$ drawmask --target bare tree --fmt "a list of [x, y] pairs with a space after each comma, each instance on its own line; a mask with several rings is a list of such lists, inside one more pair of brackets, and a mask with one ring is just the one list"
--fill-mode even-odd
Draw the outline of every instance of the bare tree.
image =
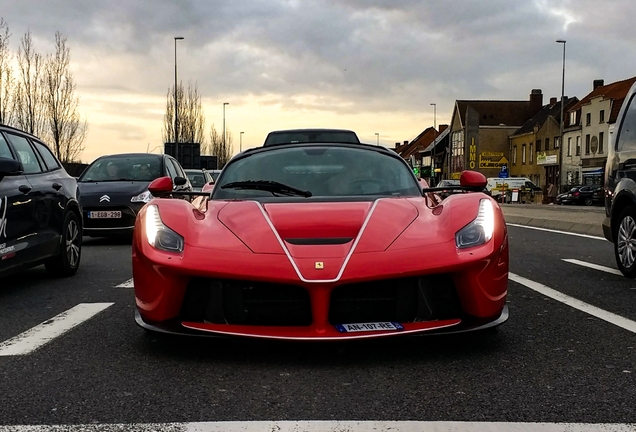
[[214, 125], [212, 125], [210, 133], [210, 139], [211, 143], [210, 145], [212, 154], [217, 156], [218, 169], [220, 169], [229, 161], [232, 156], [233, 141], [231, 132], [226, 130], [226, 139], [224, 143], [222, 135], [217, 132]]
[[[204, 132], [205, 120], [201, 101], [201, 97], [198, 91], [197, 83], [193, 84], [189, 83], [186, 90], [181, 82], [177, 87], [178, 117], [177, 126], [179, 143], [199, 143], [201, 146], [201, 154], [205, 153], [207, 149]], [[174, 85], [167, 91], [166, 112], [164, 119], [164, 125], [162, 136], [164, 143], [170, 143], [175, 142], [174, 103], [175, 98], [174, 91]]]
[[12, 86], [12, 69], [10, 65], [12, 58], [12, 56], [8, 46], [10, 37], [9, 28], [6, 22], [3, 18], [0, 17], [0, 124], [11, 124], [12, 120], [11, 97], [10, 91]]
[[46, 124], [46, 133], [50, 137], [55, 154], [63, 162], [72, 162], [78, 160], [83, 148], [83, 142], [86, 136], [87, 128], [87, 121], [82, 121], [78, 112], [79, 99], [75, 95], [76, 86], [69, 68], [70, 62], [70, 50], [66, 44], [66, 39], [57, 31], [55, 37], [55, 53], [47, 56], [44, 67], [42, 93], [42, 98]]
[[28, 30], [21, 40], [21, 44], [17, 55], [19, 74], [13, 95], [14, 115], [14, 124], [25, 131], [35, 135], [40, 136], [44, 130], [45, 123], [41, 83], [42, 83], [42, 76], [43, 60], [42, 55], [34, 51], [31, 34]]

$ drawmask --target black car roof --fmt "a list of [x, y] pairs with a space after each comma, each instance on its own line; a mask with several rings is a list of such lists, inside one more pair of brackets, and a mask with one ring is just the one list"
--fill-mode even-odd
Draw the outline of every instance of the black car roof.
[[233, 157], [230, 162], [244, 158], [256, 153], [275, 151], [286, 148], [305, 147], [314, 147], [318, 146], [331, 147], [338, 147], [355, 148], [378, 152], [397, 159], [405, 163], [407, 162], [396, 153], [385, 147], [372, 144], [358, 143], [311, 143], [292, 143], [278, 144], [274, 146], [264, 146], [251, 148], [247, 149]]
[[98, 158], [109, 157], [120, 158], [133, 157], [144, 156], [160, 158], [164, 156], [163, 154], [147, 153], [120, 153], [122, 154], [117, 154], [103, 155]]
[[28, 136], [41, 142], [43, 142], [39, 137], [23, 130], [12, 126], [0, 123], [0, 128], [2, 128], [17, 132]]
[[269, 134], [285, 133], [296, 132], [340, 132], [355, 133], [354, 131], [346, 129], [321, 128], [303, 128], [299, 129], [291, 129], [277, 130], [269, 132]]
[[[263, 145], [264, 146], [287, 144], [286, 142], [277, 142], [271, 137], [278, 135], [290, 135], [299, 134], [297, 135], [312, 134], [316, 135], [325, 134], [345, 134], [355, 139], [355, 141], [346, 141], [349, 142], [355, 142], [359, 143], [360, 141], [357, 135], [354, 131], [346, 129], [322, 128], [302, 128], [298, 129], [292, 129], [278, 130], [270, 132], [268, 134]], [[334, 142], [333, 140], [328, 142]]]
[[164, 156], [163, 154], [145, 153], [124, 153], [120, 154], [116, 154], [104, 155], [97, 157], [93, 162], [106, 158], [123, 159], [130, 157], [147, 157], [159, 159], [163, 158]]

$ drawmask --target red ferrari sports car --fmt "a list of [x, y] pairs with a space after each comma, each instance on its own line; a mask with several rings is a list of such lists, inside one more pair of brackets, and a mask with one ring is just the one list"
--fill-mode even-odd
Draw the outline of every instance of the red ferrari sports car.
[[353, 143], [296, 143], [255, 148], [240, 153], [227, 164], [214, 185], [208, 185], [192, 199], [175, 199], [170, 177], [154, 180], [149, 189], [155, 198], [144, 206], [136, 220], [133, 244], [133, 272], [138, 324], [149, 331], [197, 335], [235, 336], [295, 340], [343, 340], [415, 334], [450, 333], [491, 328], [507, 321], [508, 249], [507, 231], [501, 209], [494, 200], [481, 192], [486, 184], [485, 176], [473, 171], [463, 171], [459, 187], [464, 193], [454, 194], [442, 201], [435, 190], [416, 178], [407, 163], [393, 151], [379, 146]]

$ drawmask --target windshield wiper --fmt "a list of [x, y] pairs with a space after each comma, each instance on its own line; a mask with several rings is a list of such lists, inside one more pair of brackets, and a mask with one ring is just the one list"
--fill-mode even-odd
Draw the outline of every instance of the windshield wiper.
[[291, 195], [307, 197], [311, 197], [312, 193], [307, 190], [300, 189], [274, 181], [266, 180], [248, 180], [244, 181], [231, 182], [220, 187], [223, 189], [236, 189], [259, 190], [268, 191], [274, 194], [279, 193], [287, 195]]

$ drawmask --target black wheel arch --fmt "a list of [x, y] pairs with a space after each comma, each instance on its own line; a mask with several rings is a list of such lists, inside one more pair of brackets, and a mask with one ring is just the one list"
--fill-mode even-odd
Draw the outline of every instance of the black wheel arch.
[[612, 237], [616, 239], [616, 232], [618, 225], [618, 218], [625, 208], [632, 206], [636, 207], [636, 196], [632, 191], [624, 189], [618, 193], [613, 201], [610, 214], [611, 214], [611, 223]]
[[83, 229], [83, 223], [82, 212], [79, 203], [75, 200], [69, 200], [66, 207], [68, 211], [72, 211], [76, 216], [81, 229], [82, 227]]

